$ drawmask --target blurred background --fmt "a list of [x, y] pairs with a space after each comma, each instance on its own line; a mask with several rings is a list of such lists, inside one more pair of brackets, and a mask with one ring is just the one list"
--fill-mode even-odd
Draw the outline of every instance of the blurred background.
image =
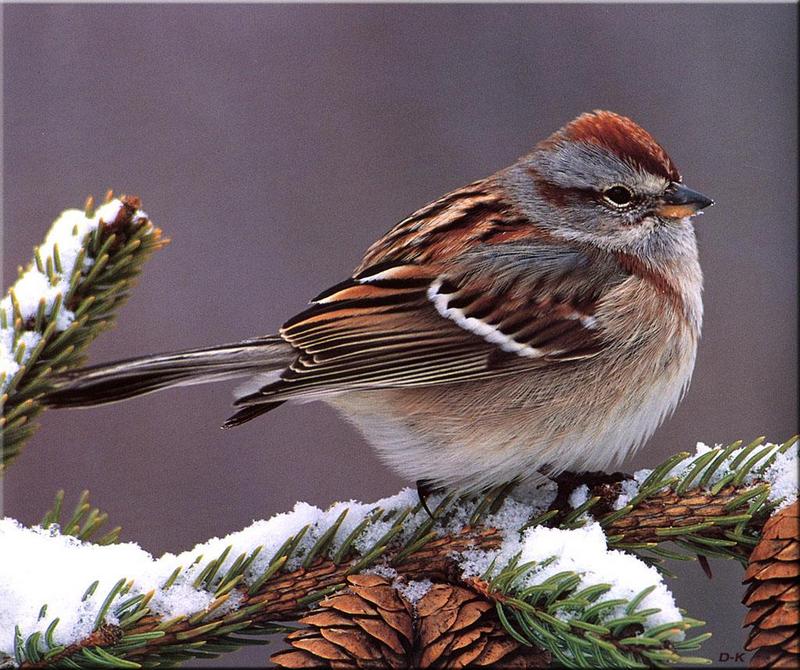
[[[763, 434], [778, 442], [797, 432], [797, 5], [660, 5], [216, 6], [11, 5], [4, 7], [4, 282], [7, 287], [59, 212], [109, 188], [141, 196], [144, 208], [173, 242], [151, 261], [113, 331], [102, 336], [91, 349], [91, 362], [236, 340], [273, 332], [320, 290], [347, 277], [368, 245], [403, 216], [449, 190], [502, 168], [579, 113], [603, 107], [631, 116], [666, 146], [689, 185], [713, 197], [717, 204], [696, 223], [706, 283], [704, 332], [691, 390], [675, 414], [624, 469], [652, 466], [676, 451]], [[406, 483], [384, 468], [355, 431], [324, 405], [286, 406], [233, 432], [217, 428], [229, 414], [230, 388], [205, 385], [93, 410], [46, 413], [40, 430], [5, 477], [1, 512], [25, 523], [37, 522], [60, 487], [71, 504], [84, 487], [128, 539], [156, 554], [184, 549], [306, 501], [323, 506], [340, 499], [372, 500], [394, 492]], [[722, 667], [733, 667], [744, 640], [739, 565], [715, 562], [710, 582], [695, 563], [673, 566], [682, 577], [671, 585], [678, 601], [715, 634], [702, 651]], [[219, 659], [218, 664], [260, 665], [268, 653], [259, 648]]]

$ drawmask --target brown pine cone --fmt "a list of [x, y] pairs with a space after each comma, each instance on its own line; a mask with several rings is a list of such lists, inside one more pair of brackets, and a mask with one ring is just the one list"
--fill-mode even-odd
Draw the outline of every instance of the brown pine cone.
[[550, 656], [546, 651], [523, 646], [507, 634], [498, 620], [493, 604], [472, 590], [446, 584], [438, 584], [433, 586], [417, 605], [417, 637], [416, 662], [413, 667], [428, 668], [500, 667], [505, 668], [540, 668], [549, 666]]
[[436, 584], [418, 601], [416, 609], [385, 578], [374, 575], [348, 576], [349, 588], [321, 602], [318, 610], [300, 620], [307, 628], [289, 634], [286, 639], [291, 648], [274, 654], [271, 660], [281, 668], [457, 668], [483, 666], [510, 668], [548, 667], [550, 658], [546, 652], [522, 646], [507, 635], [498, 621], [492, 604], [471, 590], [446, 584]]
[[278, 667], [293, 668], [408, 668], [413, 642], [413, 611], [410, 605], [385, 578], [375, 575], [352, 575], [347, 578], [349, 588], [320, 602], [319, 609], [298, 621], [308, 627], [289, 634], [285, 639], [292, 648], [272, 655], [271, 659]]
[[742, 602], [750, 608], [745, 620], [744, 626], [752, 626], [745, 647], [749, 651], [756, 651], [750, 662], [750, 668], [797, 668], [800, 664], [800, 583], [800, 538], [797, 525], [800, 520], [800, 505], [796, 502], [773, 515], [765, 524], [761, 540], [752, 553], [743, 581], [750, 584]]

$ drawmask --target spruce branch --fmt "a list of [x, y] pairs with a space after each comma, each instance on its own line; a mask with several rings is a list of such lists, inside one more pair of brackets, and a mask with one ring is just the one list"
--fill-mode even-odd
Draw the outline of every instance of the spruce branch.
[[20, 452], [26, 439], [35, 431], [34, 419], [42, 409], [39, 398], [49, 388], [54, 375], [76, 366], [83, 360], [87, 346], [103, 330], [111, 325], [115, 311], [123, 301], [146, 259], [166, 242], [141, 209], [139, 199], [132, 196], [115, 197], [109, 192], [103, 205], [96, 209], [92, 198], [88, 199], [84, 210], [66, 210], [55, 222], [43, 244], [34, 250], [34, 258], [26, 269], [20, 268], [19, 278], [0, 304], [0, 403], [3, 407], [0, 422], [0, 474]]
[[40, 528], [51, 529], [57, 529], [60, 534], [66, 536], [73, 536], [79, 540], [100, 545], [112, 544], [118, 541], [121, 527], [117, 526], [108, 531], [101, 537], [97, 539], [91, 539], [108, 520], [108, 514], [89, 504], [89, 491], [85, 490], [81, 493], [72, 513], [69, 517], [62, 517], [65, 490], [59, 490], [56, 494], [53, 506], [45, 514], [39, 524]]
[[[581, 584], [582, 573], [564, 569], [543, 580], [536, 577], [560, 558], [557, 554], [537, 562], [521, 560], [527, 533], [550, 530], [572, 534], [583, 525], [604, 528], [609, 548], [622, 548], [632, 556], [657, 556], [664, 544], [677, 541], [691, 554], [711, 550], [727, 557], [747, 557], [765, 522], [785, 497], [772, 465], [797, 455], [796, 438], [781, 445], [757, 444], [732, 449], [720, 447], [669, 460], [651, 473], [637, 473], [637, 478], [598, 482], [598, 476], [560, 478], [560, 490], [546, 507], [521, 503], [510, 486], [471, 498], [435, 497], [434, 519], [428, 517], [412, 491], [372, 506], [340, 503], [324, 513], [320, 511], [285, 536], [280, 547], [267, 551], [254, 535], [244, 547], [240, 539], [250, 528], [216, 543], [213, 555], [199, 547], [192, 564], [177, 567], [155, 587], [143, 586], [137, 574], [122, 575], [113, 583], [88, 585], [85, 603], [92, 603], [93, 631], [67, 644], [57, 642], [58, 621], [44, 614], [38, 627], [17, 630], [14, 663], [22, 667], [145, 667], [219, 655], [280, 632], [291, 632], [292, 621], [314, 628], [315, 613], [333, 610], [351, 622], [319, 625], [317, 632], [291, 633], [287, 641], [301, 655], [278, 655], [275, 662], [292, 663], [322, 650], [316, 666], [333, 663], [333, 646], [355, 663], [360, 649], [373, 657], [372, 667], [401, 667], [379, 664], [391, 656], [376, 637], [386, 632], [358, 602], [383, 596], [358, 585], [359, 575], [379, 574], [402, 594], [420, 582], [469, 594], [450, 613], [435, 620], [438, 638], [420, 647], [421, 623], [414, 624], [411, 648], [403, 647], [402, 662], [442, 667], [463, 654], [491, 644], [495, 658], [498, 629], [505, 631], [502, 650], [533, 654], [524, 663], [540, 663], [543, 655], [566, 667], [656, 667], [702, 661], [690, 656], [710, 634], [691, 635], [702, 623], [682, 614], [675, 619], [658, 622], [659, 609], [647, 605], [653, 585], [625, 599], [608, 596], [612, 585], [599, 581]], [[176, 615], [165, 604], [173, 591], [179, 601], [188, 592], [205, 595], [202, 607]], [[84, 527], [92, 512], [82, 497], [83, 522], [70, 521], [65, 528]], [[486, 568], [479, 575], [465, 567], [476, 558]], [[586, 490], [584, 503], [571, 494], [583, 486]], [[339, 630], [358, 627], [352, 639]], [[408, 607], [421, 606], [421, 599], [408, 601]]]

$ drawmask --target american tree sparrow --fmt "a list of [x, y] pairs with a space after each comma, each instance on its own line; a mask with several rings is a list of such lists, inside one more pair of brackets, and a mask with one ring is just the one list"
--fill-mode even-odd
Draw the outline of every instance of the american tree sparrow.
[[691, 378], [702, 321], [702, 278], [691, 217], [713, 201], [687, 188], [669, 156], [650, 134], [626, 118], [603, 110], [581, 115], [508, 168], [452, 192], [403, 220], [370, 247], [351, 277], [318, 295], [307, 309], [285, 323], [278, 334], [211, 348], [134, 359], [71, 372], [47, 399], [54, 406], [84, 406], [111, 402], [169, 387], [248, 376], [236, 397], [237, 411], [224, 425], [237, 426], [286, 402], [326, 401], [355, 423], [387, 464], [409, 479], [473, 491], [517, 478], [537, 477], [537, 471], [602, 470], [639, 447], [678, 403]]

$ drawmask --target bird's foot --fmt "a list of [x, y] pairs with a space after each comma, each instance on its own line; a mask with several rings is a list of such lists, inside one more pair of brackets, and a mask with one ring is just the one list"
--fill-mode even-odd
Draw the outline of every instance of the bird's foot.
[[427, 504], [427, 500], [429, 496], [442, 490], [441, 488], [434, 485], [431, 481], [421, 479], [416, 481], [416, 488], [421, 505], [430, 518], [433, 520], [434, 516]]

